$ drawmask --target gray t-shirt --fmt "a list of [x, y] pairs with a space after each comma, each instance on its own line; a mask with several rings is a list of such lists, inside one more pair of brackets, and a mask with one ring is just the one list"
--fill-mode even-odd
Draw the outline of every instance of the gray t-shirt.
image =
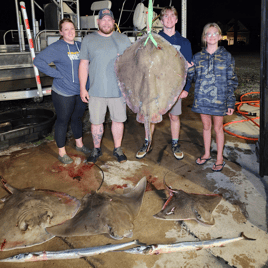
[[126, 35], [115, 32], [109, 37], [102, 36], [96, 32], [94, 32], [84, 37], [82, 42], [80, 54], [80, 59], [90, 61], [89, 68], [90, 87], [89, 92], [89, 96], [100, 97], [121, 97], [121, 92], [118, 86], [117, 78], [115, 73], [114, 66], [117, 54], [122, 55], [125, 49], [131, 45], [129, 38]]

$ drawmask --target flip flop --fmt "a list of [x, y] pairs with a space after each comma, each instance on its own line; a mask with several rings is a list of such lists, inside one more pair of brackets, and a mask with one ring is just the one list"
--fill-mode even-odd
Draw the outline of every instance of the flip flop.
[[[224, 160], [222, 164], [215, 165], [217, 164], [215, 162], [213, 166], [211, 169], [212, 171], [217, 172], [221, 172], [224, 166], [225, 166], [225, 163]], [[218, 166], [222, 166], [221, 169], [217, 170], [213, 169], [213, 167], [217, 167]]]
[[[199, 165], [204, 165], [207, 161], [211, 160], [211, 157], [206, 159], [204, 158], [202, 158], [202, 156], [198, 157], [196, 160], [196, 164]], [[203, 163], [198, 163], [197, 160], [200, 159], [200, 161], [204, 161], [205, 159], [205, 162]]]

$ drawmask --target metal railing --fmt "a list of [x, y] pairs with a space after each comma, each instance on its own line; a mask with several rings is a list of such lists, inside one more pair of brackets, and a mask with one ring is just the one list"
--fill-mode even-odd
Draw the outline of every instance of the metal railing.
[[[55, 33], [56, 35], [60, 35], [58, 30], [45, 30], [47, 29], [43, 30], [37, 33], [34, 44], [35, 44], [35, 48], [37, 45], [38, 39], [41, 38], [42, 33], [43, 34], [47, 35], [47, 33]], [[91, 32], [95, 32], [97, 30], [75, 30], [77, 34], [78, 37], [83, 37], [87, 34]], [[46, 45], [45, 48], [47, 45], [46, 43]], [[47, 39], [46, 40], [47, 42]]]
[[[18, 30], [9, 30], [5, 32], [3, 36], [3, 41], [5, 46], [6, 44], [6, 36], [10, 31], [12, 35], [12, 38], [15, 38], [13, 36], [13, 32], [18, 32]], [[26, 30], [24, 30], [22, 31], [26, 32]]]
[[[49, 33], [54, 33], [60, 35], [58, 30], [42, 30], [37, 33], [34, 41], [35, 47], [37, 51], [41, 51], [37, 49], [38, 45], [38, 39], [39, 39], [41, 35]], [[82, 37], [83, 37], [87, 34], [91, 32], [95, 32], [97, 30], [76, 30], [77, 34], [77, 36]], [[11, 32], [12, 38], [14, 38], [13, 34], [15, 33], [13, 32], [18, 32], [18, 30], [9, 30], [5, 32], [3, 36], [3, 42], [6, 47], [7, 44], [6, 39], [6, 35]], [[26, 32], [26, 30], [24, 30], [22, 31]], [[47, 44], [46, 45], [47, 47]]]

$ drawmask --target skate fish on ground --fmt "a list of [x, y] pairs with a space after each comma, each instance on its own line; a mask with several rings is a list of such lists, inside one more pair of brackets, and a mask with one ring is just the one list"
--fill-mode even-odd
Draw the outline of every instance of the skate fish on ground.
[[45, 230], [46, 227], [56, 225], [72, 218], [77, 212], [80, 206], [80, 201], [73, 197], [65, 193], [46, 190], [24, 189], [17, 189], [9, 185], [6, 181], [2, 179], [3, 188], [11, 194], [1, 199], [0, 206], [0, 252], [17, 248], [22, 248], [40, 244], [54, 237], [52, 234], [48, 234]]
[[165, 253], [184, 252], [182, 251], [198, 250], [205, 249], [215, 247], [222, 247], [227, 244], [245, 239], [246, 240], [256, 240], [247, 237], [242, 233], [241, 232], [241, 236], [236, 238], [224, 239], [216, 239], [204, 241], [188, 242], [183, 242], [172, 244], [157, 244], [145, 246], [140, 246], [125, 250], [121, 250], [118, 252], [124, 252], [132, 254], [154, 255]]
[[222, 199], [222, 196], [218, 194], [205, 194], [187, 193], [182, 190], [171, 189], [165, 183], [169, 192], [169, 198], [168, 198], [160, 212], [154, 215], [155, 218], [163, 220], [174, 220], [178, 221], [187, 220], [195, 220], [199, 223], [209, 226], [214, 225], [215, 221], [212, 215], [214, 210]]
[[139, 244], [138, 243], [137, 239], [133, 241], [121, 244], [111, 245], [100, 246], [96, 247], [84, 248], [73, 249], [58, 251], [47, 251], [26, 253], [22, 253], [5, 259], [0, 260], [0, 262], [10, 262], [15, 263], [20, 262], [32, 262], [50, 260], [58, 260], [75, 259], [97, 255], [103, 253], [120, 249], [137, 244]]
[[148, 35], [145, 35], [125, 50], [123, 54], [117, 58], [115, 65], [115, 70], [117, 75], [119, 87], [127, 104], [132, 111], [137, 114], [137, 122], [144, 123], [146, 132], [149, 133], [149, 141], [151, 141], [150, 127], [150, 123], [157, 123], [162, 121], [162, 115], [166, 113], [173, 106], [184, 87], [186, 81], [187, 71], [187, 64], [185, 59], [182, 54], [178, 51], [167, 41], [159, 35], [153, 33], [153, 38], [157, 41], [157, 48], [149, 38], [148, 43], [144, 45]]
[[147, 183], [145, 176], [129, 193], [120, 195], [118, 194], [98, 193], [88, 194], [84, 196], [81, 202], [81, 208], [74, 218], [60, 225], [51, 227], [46, 229], [50, 234], [57, 236], [69, 237], [72, 236], [85, 236], [101, 234], [109, 234], [114, 239], [121, 239], [125, 237], [132, 237], [133, 227], [133, 220], [139, 213]]

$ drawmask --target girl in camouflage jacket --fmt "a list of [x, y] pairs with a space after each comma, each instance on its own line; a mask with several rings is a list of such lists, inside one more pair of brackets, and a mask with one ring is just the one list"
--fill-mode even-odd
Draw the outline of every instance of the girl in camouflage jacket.
[[216, 23], [209, 23], [204, 27], [201, 39], [204, 46], [201, 52], [194, 55], [193, 60], [194, 65], [188, 69], [188, 80], [195, 82], [194, 100], [192, 110], [197, 113], [200, 113], [203, 126], [203, 136], [205, 151], [204, 155], [197, 158], [196, 163], [201, 166], [211, 159], [210, 153], [212, 116], [216, 135], [217, 151], [217, 159], [212, 168], [213, 171], [221, 171], [226, 163], [223, 160], [224, 133], [223, 130], [223, 115], [232, 115], [234, 111], [235, 101], [234, 91], [238, 84], [236, 75], [234, 70], [235, 68], [234, 60], [230, 53], [223, 47], [218, 47], [218, 41], [221, 40], [221, 30]]

